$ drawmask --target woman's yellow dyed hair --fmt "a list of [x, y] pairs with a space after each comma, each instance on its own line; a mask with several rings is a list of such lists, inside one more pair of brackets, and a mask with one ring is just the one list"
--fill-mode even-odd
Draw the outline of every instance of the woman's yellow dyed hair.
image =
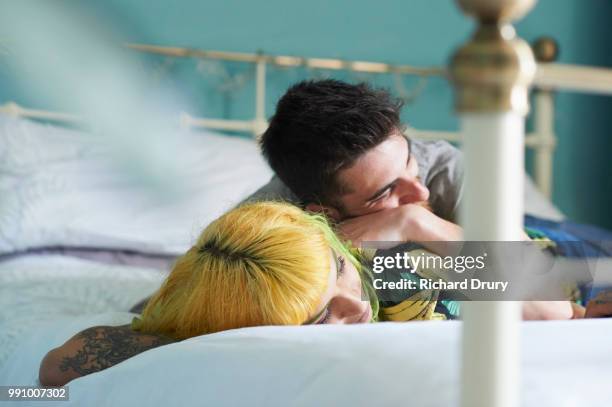
[[327, 288], [331, 259], [331, 249], [356, 265], [361, 270], [358, 260], [336, 236], [323, 216], [307, 213], [290, 204], [275, 202], [259, 202], [240, 206], [221, 216], [203, 231], [196, 244], [178, 259], [170, 275], [146, 306], [137, 327], [141, 332], [165, 334], [177, 340], [235, 328], [265, 325], [300, 325], [315, 313]]

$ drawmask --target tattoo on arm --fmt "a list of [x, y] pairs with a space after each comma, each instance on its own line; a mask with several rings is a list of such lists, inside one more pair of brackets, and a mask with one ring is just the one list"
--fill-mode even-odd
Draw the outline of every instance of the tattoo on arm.
[[59, 368], [63, 373], [71, 370], [81, 376], [97, 372], [115, 365], [131, 357], [150, 349], [174, 342], [170, 339], [159, 335], [144, 334], [133, 331], [127, 326], [112, 327], [108, 326], [90, 328], [78, 334], [73, 340], [81, 341], [82, 345], [75, 354], [62, 358]]

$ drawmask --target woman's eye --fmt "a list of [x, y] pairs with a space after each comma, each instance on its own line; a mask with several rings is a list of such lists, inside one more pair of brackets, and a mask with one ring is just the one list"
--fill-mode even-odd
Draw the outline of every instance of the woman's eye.
[[330, 313], [329, 309], [327, 309], [324, 317], [315, 324], [327, 324], [329, 321], [331, 317], [331, 313]]
[[342, 276], [345, 272], [345, 264], [346, 262], [344, 257], [338, 257], [338, 261], [337, 274], [338, 276]]

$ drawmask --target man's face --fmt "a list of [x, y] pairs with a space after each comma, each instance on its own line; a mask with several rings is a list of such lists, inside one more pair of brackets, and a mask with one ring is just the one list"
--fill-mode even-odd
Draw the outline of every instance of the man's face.
[[428, 206], [429, 190], [420, 182], [418, 164], [416, 158], [410, 153], [408, 140], [398, 133], [392, 135], [383, 142], [363, 155], [350, 167], [339, 172], [338, 180], [349, 192], [342, 195], [339, 199], [342, 205], [341, 217], [345, 218], [359, 216], [412, 203]]

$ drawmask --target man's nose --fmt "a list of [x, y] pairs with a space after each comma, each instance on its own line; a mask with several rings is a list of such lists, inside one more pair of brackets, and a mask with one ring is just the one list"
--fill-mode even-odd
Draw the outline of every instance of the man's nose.
[[403, 179], [401, 183], [400, 198], [400, 204], [406, 204], [427, 201], [429, 198], [430, 193], [427, 187], [421, 183], [420, 179], [417, 178]]

